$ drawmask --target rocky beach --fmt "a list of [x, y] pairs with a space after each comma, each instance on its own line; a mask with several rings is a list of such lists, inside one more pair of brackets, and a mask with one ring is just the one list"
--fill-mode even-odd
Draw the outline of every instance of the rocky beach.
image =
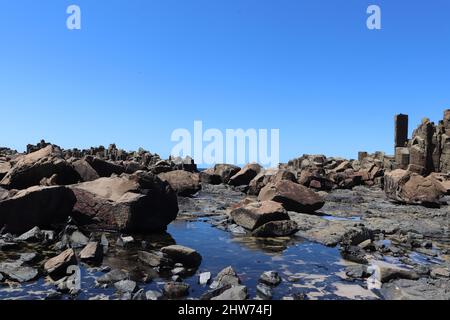
[[173, 157], [166, 159], [143, 149], [127, 152], [114, 146], [67, 150], [44, 141], [28, 146], [23, 154], [3, 146], [0, 151], [0, 299], [40, 300], [44, 299], [115, 300], [166, 300], [170, 299], [237, 300], [450, 300], [450, 110], [446, 110], [442, 121], [436, 124], [425, 118], [408, 138], [408, 116], [395, 116], [395, 154], [360, 152], [356, 160], [329, 157], [322, 155], [304, 155], [269, 170], [253, 162], [241, 167], [229, 164], [219, 164], [207, 169], [198, 168], [193, 159]]

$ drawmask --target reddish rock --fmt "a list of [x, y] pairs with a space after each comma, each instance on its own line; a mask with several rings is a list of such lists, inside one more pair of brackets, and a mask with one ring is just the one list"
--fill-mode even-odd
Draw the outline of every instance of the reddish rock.
[[8, 232], [19, 234], [23, 233], [36, 226], [43, 228], [47, 228], [57, 224], [64, 223], [71, 213], [76, 200], [74, 194], [69, 188], [63, 186], [49, 187], [35, 186], [18, 192], [13, 196], [0, 201], [0, 228], [5, 227]]
[[118, 177], [103, 178], [90, 182], [85, 182], [71, 187], [76, 197], [76, 201], [73, 214], [77, 221], [99, 228], [127, 231], [140, 231], [144, 232], [165, 230], [166, 226], [177, 217], [178, 207], [176, 194], [167, 182], [163, 182], [154, 174], [143, 172], [138, 172], [132, 175], [124, 174]]
[[59, 185], [67, 185], [79, 182], [82, 179], [72, 165], [63, 159], [61, 151], [57, 148], [51, 145], [37, 151], [20, 157], [15, 164], [1, 180], [0, 185], [2, 185], [9, 189], [25, 189], [34, 186], [40, 185], [41, 180], [45, 178], [49, 178], [56, 174], [55, 183]]
[[263, 188], [260, 193], [258, 199], [261, 201], [273, 201], [281, 203], [286, 210], [307, 213], [312, 213], [323, 207], [324, 201], [320, 195], [309, 189], [299, 184], [297, 184], [291, 181], [284, 180], [274, 184], [270, 184]]
[[237, 186], [248, 185], [252, 179], [256, 177], [260, 172], [261, 172], [262, 168], [259, 164], [252, 163], [254, 164], [248, 164], [238, 172], [230, 178], [230, 179], [228, 183], [233, 186]]
[[259, 227], [270, 221], [289, 220], [289, 216], [286, 211], [280, 203], [272, 201], [265, 201], [259, 202], [251, 203], [242, 207], [232, 210], [230, 214], [233, 220], [239, 225], [249, 230], [254, 230]]
[[186, 171], [182, 170], [175, 170], [177, 171], [172, 171], [164, 173], [159, 174], [158, 177], [162, 180], [168, 182], [172, 188], [178, 195], [183, 196], [189, 196], [194, 194], [200, 190], [201, 188], [199, 174]]
[[427, 206], [440, 206], [440, 200], [445, 193], [446, 192], [440, 184], [436, 183], [436, 181], [432, 176], [424, 177], [414, 173], [400, 169], [398, 169], [386, 174], [384, 187], [387, 197], [392, 200], [407, 204], [417, 204]]
[[222, 183], [228, 183], [231, 177], [233, 176], [241, 170], [241, 168], [237, 166], [226, 164], [216, 164], [214, 168], [214, 173], [219, 176], [221, 177]]
[[57, 279], [62, 277], [66, 275], [68, 271], [67, 268], [72, 265], [77, 265], [76, 255], [73, 249], [68, 249], [63, 252], [57, 256], [48, 260], [44, 265], [44, 269], [52, 278]]

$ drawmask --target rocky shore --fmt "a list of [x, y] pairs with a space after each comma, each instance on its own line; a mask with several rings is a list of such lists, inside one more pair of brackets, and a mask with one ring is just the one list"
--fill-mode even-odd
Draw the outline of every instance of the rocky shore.
[[424, 119], [411, 140], [397, 138], [396, 156], [390, 157], [382, 153], [360, 153], [358, 161], [316, 155], [305, 155], [275, 169], [265, 169], [256, 163], [241, 167], [221, 163], [207, 170], [199, 170], [192, 159], [170, 158], [165, 160], [147, 151], [125, 152], [114, 145], [83, 150], [66, 150], [43, 141], [29, 146], [24, 154], [0, 147], [0, 299], [123, 299], [146, 300], [173, 299], [239, 300], [250, 299], [450, 299], [450, 173], [448, 169], [450, 150], [450, 111], [446, 110], [442, 123], [437, 126]]

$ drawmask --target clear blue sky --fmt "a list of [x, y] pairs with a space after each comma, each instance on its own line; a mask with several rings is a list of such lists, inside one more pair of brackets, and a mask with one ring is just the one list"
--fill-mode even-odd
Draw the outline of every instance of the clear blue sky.
[[[286, 161], [304, 153], [322, 153], [335, 156], [356, 157], [359, 150], [393, 152], [393, 115], [402, 112], [410, 115], [411, 131], [425, 115], [435, 121], [442, 119], [443, 110], [450, 107], [450, 0], [371, 0], [119, 0], [18, 0], [10, 1], [2, 0], [0, 6], [0, 145], [23, 150], [26, 144], [43, 138], [66, 148], [114, 143], [126, 149], [142, 147], [167, 157], [174, 144], [169, 138], [175, 128], [192, 128], [194, 120], [203, 120], [205, 128], [280, 128], [281, 160]], [[69, 31], [66, 27], [66, 7], [71, 4], [80, 5], [82, 12], [82, 31]], [[369, 4], [378, 4], [382, 10], [382, 31], [371, 31], [366, 28], [366, 10]]]

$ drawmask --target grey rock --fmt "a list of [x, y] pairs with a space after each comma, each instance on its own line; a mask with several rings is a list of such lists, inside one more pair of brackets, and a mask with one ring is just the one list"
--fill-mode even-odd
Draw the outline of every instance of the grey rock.
[[202, 285], [207, 285], [209, 282], [211, 278], [211, 272], [204, 272], [199, 275], [199, 284]]
[[132, 293], [135, 291], [136, 287], [136, 282], [129, 280], [122, 280], [115, 283], [114, 284], [114, 288], [115, 286], [116, 290], [122, 293]]
[[296, 222], [291, 220], [286, 220], [282, 221], [272, 221], [265, 224], [261, 226], [252, 232], [252, 235], [256, 237], [283, 237], [290, 236], [296, 233], [299, 229], [299, 228]]
[[240, 284], [240, 280], [233, 268], [230, 266], [219, 272], [219, 273], [216, 277], [213, 282], [210, 286], [211, 289], [217, 289], [227, 285], [236, 286]]
[[34, 268], [26, 266], [21, 266], [20, 263], [13, 262], [11, 263], [6, 262], [0, 264], [0, 273], [4, 275], [9, 279], [21, 283], [30, 281], [34, 279], [38, 276], [38, 270]]
[[34, 227], [32, 229], [16, 238], [16, 241], [36, 242], [38, 242], [42, 240], [43, 239], [43, 235], [39, 227]]
[[175, 262], [181, 263], [185, 266], [191, 268], [197, 268], [201, 264], [202, 258], [200, 254], [196, 251], [194, 249], [183, 246], [177, 245], [170, 245], [172, 246], [163, 247], [160, 251], [164, 253]]
[[261, 283], [259, 283], [256, 288], [256, 289], [258, 296], [262, 298], [263, 299], [268, 300], [272, 299], [273, 295], [273, 292], [271, 287], [265, 284]]
[[369, 272], [368, 271], [367, 266], [363, 265], [353, 265], [355, 266], [350, 266], [346, 268], [345, 272], [348, 277], [358, 279], [370, 277], [371, 273]]
[[239, 285], [228, 289], [219, 295], [215, 297], [211, 298], [211, 300], [228, 301], [235, 301], [244, 300], [246, 299], [248, 294], [247, 292], [247, 288], [244, 286]]
[[114, 269], [109, 272], [97, 278], [96, 281], [100, 284], [109, 284], [121, 281], [129, 278], [129, 273], [122, 270]]
[[277, 271], [266, 271], [266, 272], [262, 273], [259, 280], [264, 283], [271, 286], [277, 286], [280, 284], [282, 280]]
[[161, 252], [154, 252], [138, 251], [138, 259], [142, 262], [152, 267], [166, 266], [170, 266], [174, 264], [172, 260], [168, 256], [168, 255]]
[[171, 299], [181, 298], [188, 295], [190, 286], [188, 284], [180, 282], [169, 282], [164, 285], [164, 292], [165, 296]]
[[87, 237], [81, 232], [77, 230], [78, 231], [75, 231], [70, 235], [69, 240], [72, 248], [81, 248], [87, 245], [89, 241], [89, 238]]
[[120, 235], [117, 240], [116, 245], [122, 247], [128, 247], [134, 243], [134, 238], [131, 236], [124, 236]]
[[404, 279], [415, 280], [419, 279], [419, 275], [413, 270], [408, 269], [389, 263], [382, 261], [372, 261], [372, 267], [376, 268], [374, 274], [377, 280], [381, 282], [381, 283], [385, 283], [390, 281], [394, 279]]
[[100, 263], [103, 257], [103, 247], [97, 242], [89, 242], [80, 253], [80, 259], [83, 261], [90, 263], [90, 262], [95, 263]]
[[146, 297], [144, 289], [140, 289], [133, 295], [132, 300], [139, 301], [146, 300]]
[[150, 290], [145, 293], [145, 295], [147, 300], [159, 300], [163, 295], [162, 293], [157, 291], [151, 290]]

